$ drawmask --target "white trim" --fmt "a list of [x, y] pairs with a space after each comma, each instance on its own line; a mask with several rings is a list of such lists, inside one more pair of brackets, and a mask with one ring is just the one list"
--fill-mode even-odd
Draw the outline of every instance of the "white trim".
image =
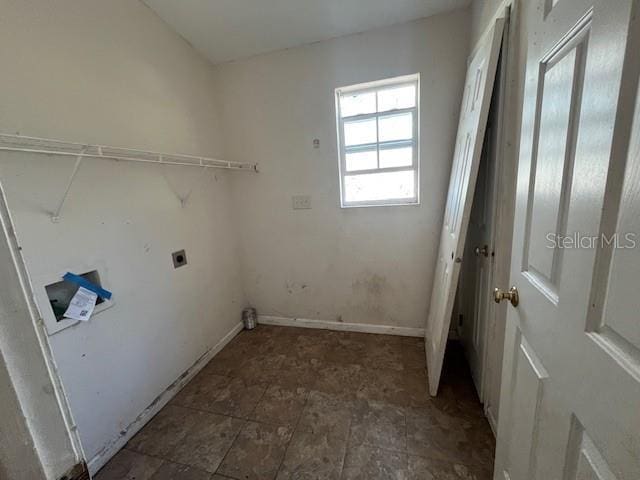
[[424, 328], [417, 328], [369, 324], [339, 322], [335, 321], [312, 319], [297, 318], [265, 315], [258, 315], [258, 324], [296, 327], [329, 330], [391, 335], [414, 337], [424, 337], [425, 333]]
[[337, 88], [336, 92], [341, 94], [371, 90], [376, 90], [386, 86], [401, 86], [410, 84], [419, 79], [419, 73], [414, 73], [414, 74], [382, 79], [350, 86]]
[[243, 330], [243, 323], [239, 322], [214, 346], [206, 352], [174, 382], [164, 391], [142, 412], [138, 416], [135, 420], [122, 430], [121, 434], [116, 438], [107, 443], [88, 463], [89, 472], [93, 475], [101, 468], [154, 416], [202, 369], [205, 365], [239, 333]]
[[[337, 140], [339, 157], [338, 166], [340, 193], [340, 208], [385, 206], [414, 205], [420, 204], [420, 81], [420, 73], [408, 75], [354, 85], [335, 89], [335, 97]], [[388, 198], [376, 200], [346, 201], [345, 196], [345, 177], [350, 176], [356, 176], [387, 172], [390, 171], [410, 171], [414, 173], [414, 196], [409, 198]], [[341, 112], [340, 97], [345, 95], [383, 90], [387, 87], [400, 87], [408, 85], [415, 85], [415, 105], [411, 107], [378, 112], [376, 95], [376, 112], [368, 114], [362, 114], [343, 117]], [[411, 113], [413, 121], [413, 130], [411, 138], [394, 141], [379, 142], [379, 119], [405, 113]], [[366, 120], [376, 118], [376, 143], [357, 145], [346, 147], [344, 140], [344, 126], [345, 122]], [[412, 165], [390, 169], [380, 168], [380, 147], [393, 143], [404, 143], [412, 146]], [[346, 155], [349, 150], [372, 149], [376, 148], [377, 164], [375, 169], [347, 171], [346, 166]]]

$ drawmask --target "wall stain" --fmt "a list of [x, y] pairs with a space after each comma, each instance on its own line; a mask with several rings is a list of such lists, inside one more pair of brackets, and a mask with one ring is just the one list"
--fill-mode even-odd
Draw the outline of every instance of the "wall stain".
[[286, 290], [289, 295], [302, 292], [308, 288], [308, 286], [306, 283], [298, 284], [297, 282], [293, 282], [285, 281], [284, 285]]
[[364, 291], [368, 297], [379, 299], [385, 292], [388, 288], [386, 276], [379, 275], [375, 273], [371, 273], [365, 272], [361, 277], [352, 283], [352, 287], [354, 291]]
[[366, 270], [352, 282], [352, 297], [349, 308], [349, 318], [353, 317], [356, 322], [367, 319], [367, 323], [388, 323], [388, 312], [389, 300], [393, 295], [393, 288], [389, 283], [386, 276]]

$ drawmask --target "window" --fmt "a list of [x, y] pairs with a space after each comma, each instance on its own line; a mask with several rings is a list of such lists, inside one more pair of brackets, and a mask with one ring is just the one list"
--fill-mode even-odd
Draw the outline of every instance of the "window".
[[338, 140], [340, 159], [341, 207], [410, 204], [419, 204], [418, 119], [419, 75], [415, 74], [381, 81], [336, 89]]

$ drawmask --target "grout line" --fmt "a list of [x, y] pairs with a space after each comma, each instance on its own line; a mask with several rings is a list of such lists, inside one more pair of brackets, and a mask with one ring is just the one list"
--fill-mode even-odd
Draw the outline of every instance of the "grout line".
[[[219, 464], [214, 474], [218, 474], [219, 469], [223, 465], [226, 458], [229, 452], [230, 452], [239, 436], [242, 431], [251, 420], [243, 418], [244, 423], [238, 431], [230, 445]], [[261, 402], [265, 395], [267, 390], [270, 386], [270, 384], [267, 384], [251, 413], [249, 415], [253, 412], [259, 403]], [[242, 418], [236, 417], [232, 417], [240, 419]], [[262, 423], [260, 422], [253, 422], [256, 423]], [[228, 478], [234, 478], [233, 476]]]
[[343, 475], [346, 457], [349, 449], [352, 434], [353, 418], [354, 413], [356, 408], [354, 405], [354, 410], [350, 410], [350, 415], [348, 433], [346, 439], [344, 450], [340, 467], [339, 478], [341, 479]]
[[[267, 383], [265, 388], [253, 408], [247, 415], [247, 420], [254, 421], [251, 415], [255, 412], [259, 405], [265, 397], [267, 391], [275, 384], [272, 382], [268, 382], [270, 383]], [[262, 423], [270, 425], [270, 423], [268, 422], [257, 422], [256, 420], [256, 423]]]
[[298, 429], [300, 422], [307, 407], [309, 400], [310, 394], [312, 390], [308, 389], [304, 387], [307, 392], [307, 396], [306, 396], [303, 408], [301, 410], [295, 425], [291, 431], [291, 435], [287, 444], [281, 460], [279, 465], [276, 471], [275, 479], [280, 472], [283, 464], [287, 454], [295, 433]]
[[[131, 452], [135, 453], [139, 455], [157, 459], [163, 461], [163, 463], [168, 463], [197, 469], [213, 475], [208, 471], [199, 467], [192, 465], [168, 459], [164, 457], [157, 455], [145, 453], [124, 446], [121, 450], [127, 450]], [[163, 465], [161, 464], [158, 469]], [[156, 470], [154, 473], [158, 472]]]
[[[208, 414], [221, 416], [236, 419], [242, 421], [250, 421], [250, 419], [245, 417], [238, 416], [229, 414], [210, 411], [195, 407], [175, 404], [174, 406], [194, 411]], [[260, 423], [267, 423], [265, 422], [257, 422]]]
[[343, 473], [346, 458], [350, 443], [351, 435], [352, 435], [353, 417], [356, 408], [357, 407], [353, 406], [349, 408], [349, 421], [348, 432], [345, 441], [343, 454], [341, 459], [340, 466], [339, 478], [341, 478]]
[[[247, 420], [244, 420], [244, 423], [238, 430], [231, 443], [230, 441], [229, 447], [223, 456], [220, 462], [215, 471], [212, 475], [213, 477], [213, 474], [218, 474], [219, 471], [224, 462], [227, 457], [228, 453], [230, 452], [243, 429], [245, 428], [248, 422]], [[228, 477], [228, 475], [223, 475]], [[234, 477], [229, 477], [232, 478], [236, 478]]]

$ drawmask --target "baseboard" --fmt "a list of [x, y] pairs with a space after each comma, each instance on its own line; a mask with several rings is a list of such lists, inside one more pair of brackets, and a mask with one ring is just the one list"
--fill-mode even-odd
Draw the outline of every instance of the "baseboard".
[[221, 350], [243, 329], [243, 325], [241, 321], [233, 327], [219, 342], [207, 351], [199, 358], [175, 381], [166, 389], [131, 423], [126, 428], [121, 431], [119, 436], [111, 441], [101, 449], [99, 453], [92, 458], [88, 463], [89, 472], [93, 475], [103, 466], [152, 418], [178, 393], [183, 386], [187, 383]]
[[391, 335], [415, 337], [424, 337], [425, 333], [425, 329], [382, 325], [351, 323], [322, 320], [263, 315], [258, 315], [258, 322], [261, 324], [286, 326], [344, 331]]

